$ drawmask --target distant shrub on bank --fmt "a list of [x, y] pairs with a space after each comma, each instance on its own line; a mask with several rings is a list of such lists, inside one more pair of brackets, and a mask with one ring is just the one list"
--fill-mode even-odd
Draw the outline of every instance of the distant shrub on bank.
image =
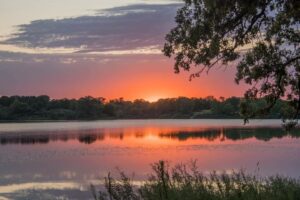
[[153, 172], [149, 179], [138, 186], [133, 184], [132, 180], [126, 176], [122, 171], [120, 174], [120, 179], [116, 180], [109, 174], [105, 179], [105, 191], [98, 191], [92, 185], [92, 193], [95, 200], [300, 200], [300, 181], [295, 179], [278, 176], [261, 178], [255, 175], [246, 174], [243, 170], [229, 173], [224, 172], [222, 173], [213, 172], [207, 176], [199, 171], [195, 162], [190, 165], [181, 164], [171, 168], [166, 162], [161, 161], [152, 165]]

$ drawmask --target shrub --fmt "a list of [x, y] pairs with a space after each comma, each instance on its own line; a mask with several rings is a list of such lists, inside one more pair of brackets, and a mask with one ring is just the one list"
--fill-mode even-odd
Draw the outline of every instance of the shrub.
[[118, 181], [109, 175], [105, 179], [105, 187], [106, 191], [100, 191], [98, 193], [93, 185], [92, 190], [95, 200], [300, 200], [300, 181], [295, 179], [279, 176], [260, 178], [256, 175], [247, 174], [242, 170], [229, 173], [224, 172], [220, 173], [215, 171], [206, 176], [200, 172], [195, 161], [188, 165], [184, 164], [180, 164], [170, 168], [167, 162], [161, 161], [152, 165], [153, 173], [149, 176], [148, 180], [144, 182], [139, 186], [134, 186], [133, 181], [122, 172], [120, 174], [120, 178]]

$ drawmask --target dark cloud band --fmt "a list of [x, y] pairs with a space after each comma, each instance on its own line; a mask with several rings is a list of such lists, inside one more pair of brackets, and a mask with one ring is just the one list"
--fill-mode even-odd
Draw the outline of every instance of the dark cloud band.
[[13, 34], [8, 40], [1, 42], [4, 44], [15, 45], [30, 48], [73, 48], [82, 53], [110, 51], [117, 50], [127, 50], [141, 48], [163, 44], [164, 36], [170, 29], [179, 4], [161, 5], [153, 5], [141, 4], [114, 8], [100, 11], [94, 16], [85, 16], [55, 20], [40, 20], [34, 21], [29, 24], [20, 25], [18, 33]]

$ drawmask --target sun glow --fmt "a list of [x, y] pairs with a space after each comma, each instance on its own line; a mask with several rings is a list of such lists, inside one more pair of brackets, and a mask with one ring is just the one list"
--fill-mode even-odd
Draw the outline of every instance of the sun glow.
[[145, 100], [151, 102], [155, 102], [159, 100], [160, 99], [166, 98], [165, 97], [157, 95], [152, 95], [154, 96], [149, 96], [145, 98]]

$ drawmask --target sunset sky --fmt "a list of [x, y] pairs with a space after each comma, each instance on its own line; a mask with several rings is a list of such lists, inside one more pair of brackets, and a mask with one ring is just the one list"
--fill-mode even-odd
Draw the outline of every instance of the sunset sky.
[[205, 97], [209, 95], [220, 96], [241, 96], [246, 86], [235, 85], [234, 80], [235, 68], [230, 66], [226, 68], [216, 68], [201, 77], [190, 82], [189, 77], [190, 72], [183, 72], [174, 75], [173, 60], [163, 56], [161, 50], [164, 43], [164, 36], [174, 25], [174, 19], [177, 9], [181, 6], [180, 1], [148, 0], [38, 0], [0, 0], [0, 95], [39, 95], [46, 94], [53, 98], [76, 98], [89, 95], [96, 97], [104, 97], [108, 99], [123, 97], [130, 100], [138, 98], [142, 98], [152, 101], [160, 98], [184, 96], [191, 97]]

